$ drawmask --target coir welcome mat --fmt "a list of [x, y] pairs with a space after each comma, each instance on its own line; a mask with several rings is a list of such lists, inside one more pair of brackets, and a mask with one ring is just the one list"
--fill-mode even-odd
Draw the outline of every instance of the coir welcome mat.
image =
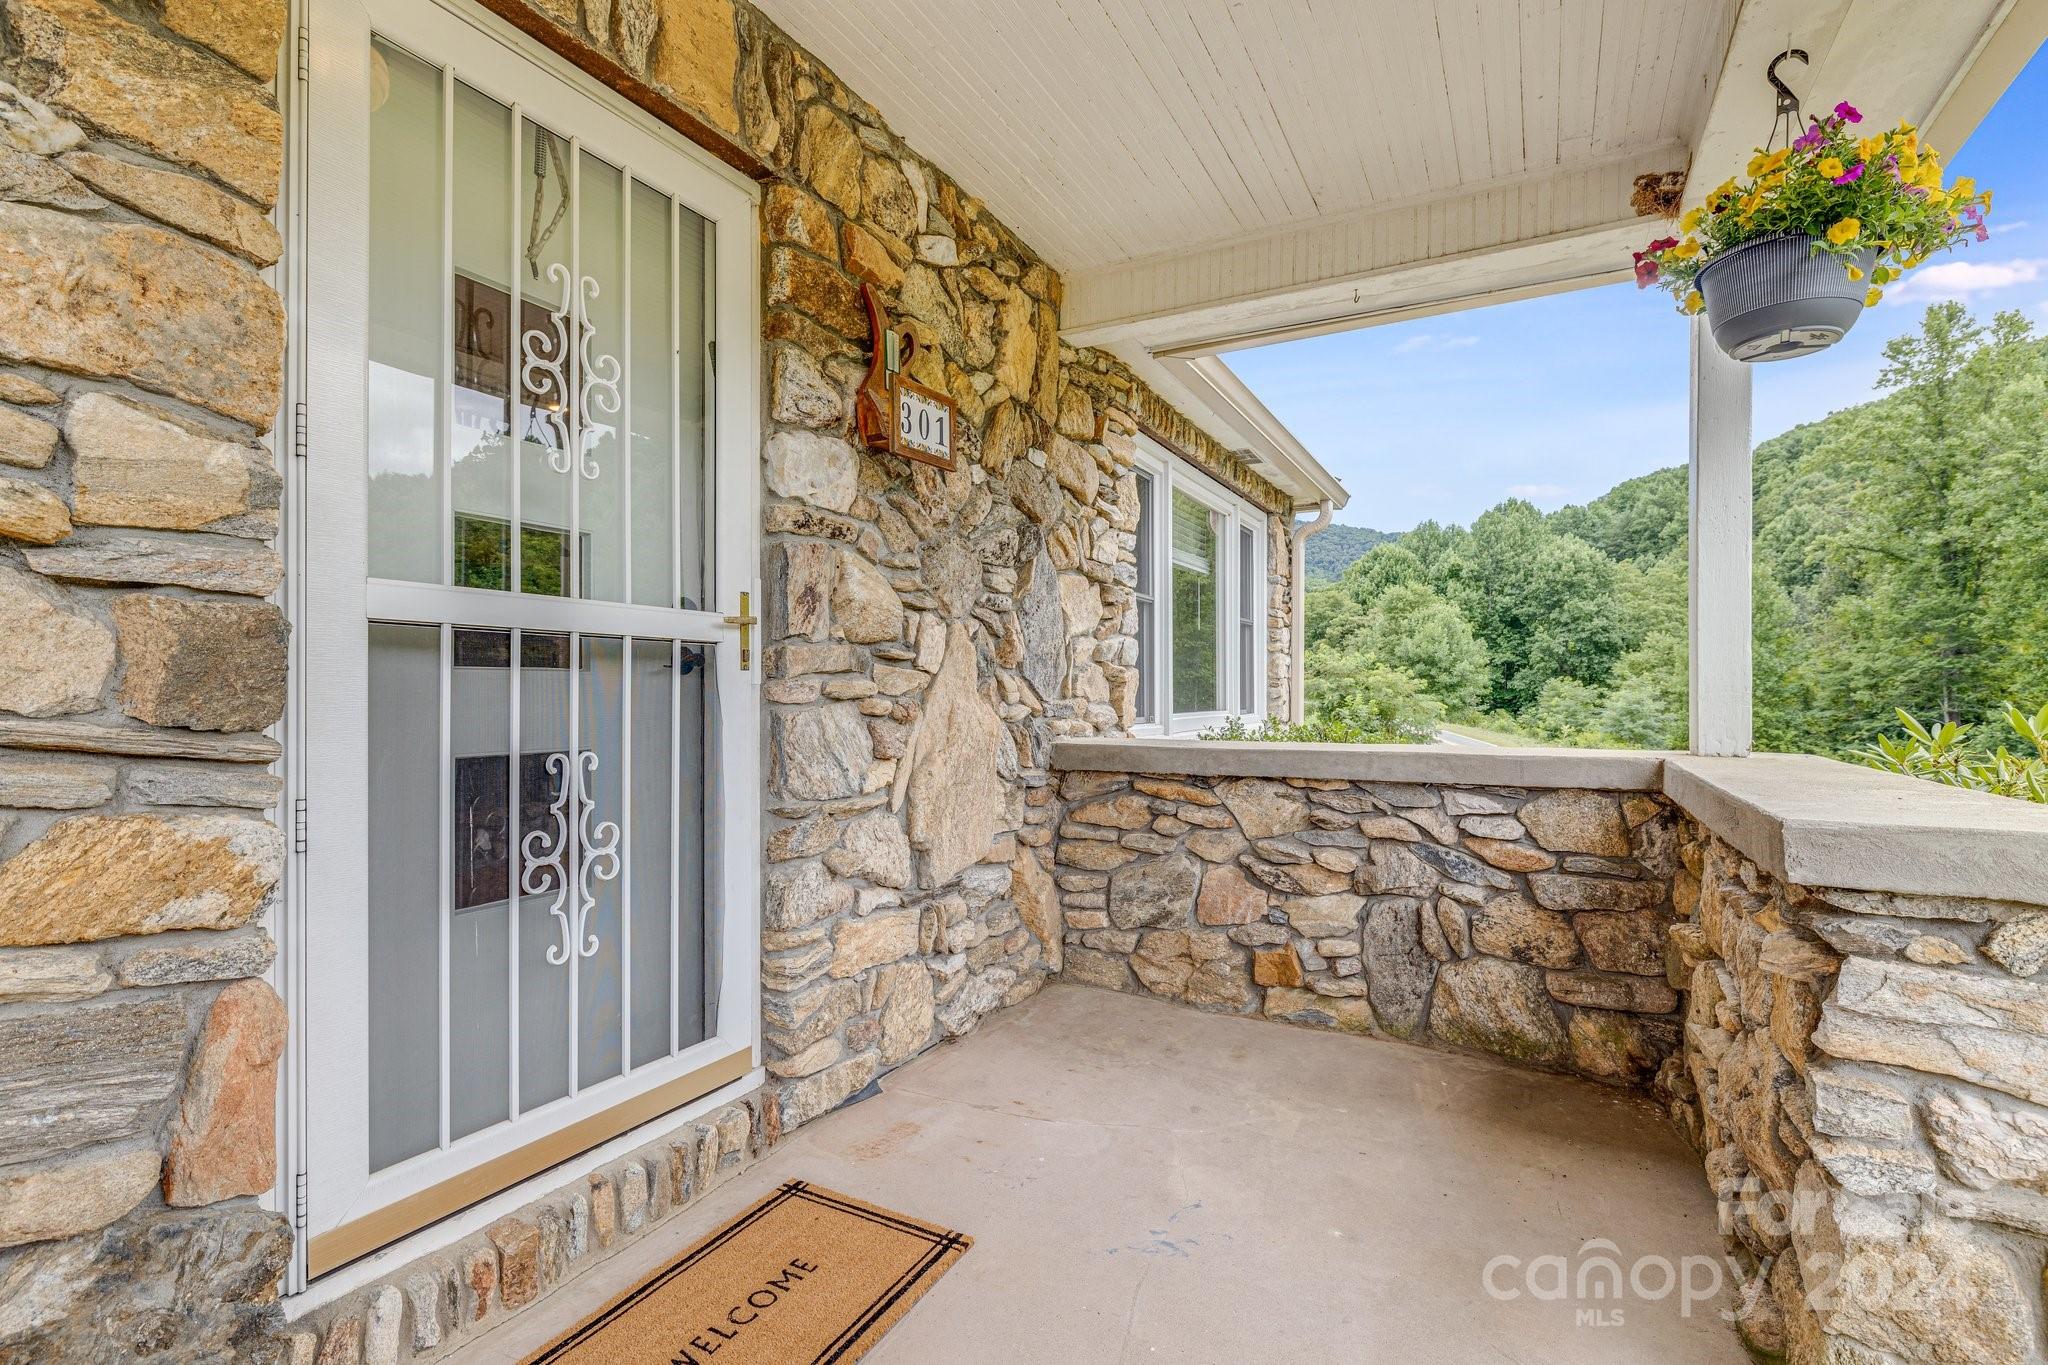
[[858, 1360], [965, 1253], [972, 1239], [801, 1181], [787, 1183], [529, 1360], [527, 1365], [821, 1365]]

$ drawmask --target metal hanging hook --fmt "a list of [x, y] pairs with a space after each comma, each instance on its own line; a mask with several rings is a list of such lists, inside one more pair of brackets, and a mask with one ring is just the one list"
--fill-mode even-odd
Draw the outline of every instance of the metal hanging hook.
[[1787, 144], [1801, 132], [1802, 115], [1799, 97], [1778, 75], [1778, 67], [1788, 59], [1795, 59], [1810, 67], [1810, 57], [1805, 50], [1788, 46], [1769, 63], [1766, 74], [1767, 81], [1775, 93], [1775, 110], [1771, 141], [1775, 143], [1782, 129]]

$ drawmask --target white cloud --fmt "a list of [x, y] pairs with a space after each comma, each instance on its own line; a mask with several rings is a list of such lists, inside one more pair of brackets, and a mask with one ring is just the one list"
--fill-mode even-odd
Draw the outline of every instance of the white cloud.
[[2048, 258], [2019, 258], [2001, 262], [1950, 261], [1921, 267], [1886, 292], [1886, 301], [1895, 304], [1955, 299], [1966, 300], [1977, 294], [1996, 292], [2019, 285], [2035, 283], [2048, 275]]
[[1536, 502], [1560, 499], [1566, 496], [1571, 491], [1562, 486], [1551, 484], [1519, 484], [1510, 486], [1506, 491], [1509, 496]]
[[1395, 353], [1403, 354], [1427, 351], [1445, 351], [1459, 349], [1476, 345], [1480, 339], [1475, 335], [1458, 335], [1424, 332], [1410, 336], [1401, 341], [1393, 348]]

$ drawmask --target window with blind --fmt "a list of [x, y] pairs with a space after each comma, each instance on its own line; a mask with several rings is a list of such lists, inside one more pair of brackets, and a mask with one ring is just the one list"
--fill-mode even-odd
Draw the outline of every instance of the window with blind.
[[1148, 439], [1140, 441], [1136, 584], [1139, 680], [1133, 721], [1139, 729], [1175, 733], [1199, 731], [1233, 716], [1255, 716], [1263, 712], [1263, 638], [1266, 514]]

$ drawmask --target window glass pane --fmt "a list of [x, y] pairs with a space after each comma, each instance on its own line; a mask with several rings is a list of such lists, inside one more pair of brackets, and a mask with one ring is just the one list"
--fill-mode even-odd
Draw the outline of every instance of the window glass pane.
[[1248, 527], [1239, 527], [1239, 642], [1238, 646], [1239, 686], [1236, 707], [1241, 713], [1258, 710], [1258, 699], [1255, 684], [1254, 624], [1256, 620], [1256, 589], [1259, 566], [1253, 531]]
[[1172, 706], [1175, 712], [1197, 712], [1222, 708], [1219, 633], [1218, 515], [1197, 500], [1177, 491], [1172, 494], [1171, 571]]
[[509, 403], [516, 339], [510, 304], [512, 133], [509, 108], [458, 82], [454, 110], [453, 318], [449, 448], [453, 483], [453, 583], [502, 590], [509, 588], [512, 460]]
[[1152, 475], [1142, 470], [1136, 474], [1138, 497], [1138, 519], [1136, 533], [1136, 603], [1137, 607], [1138, 681], [1134, 719], [1141, 724], [1157, 721], [1158, 675], [1156, 653], [1156, 582], [1155, 550], [1157, 485]]
[[368, 373], [366, 460], [368, 479], [368, 565], [371, 576], [437, 583], [443, 581], [441, 554], [441, 476], [436, 453], [436, 393], [445, 291], [441, 272], [443, 186], [440, 71], [400, 50], [377, 41], [371, 59], [388, 79], [388, 94], [373, 109], [370, 122]]
[[454, 880], [449, 929], [449, 1060], [451, 1137], [460, 1137], [509, 1117], [509, 908], [512, 817], [510, 807], [510, 634], [502, 631], [455, 630], [451, 688], [451, 750], [454, 766], [452, 855]]
[[368, 727], [368, 887], [367, 932], [369, 998], [368, 1081], [369, 1165], [374, 1171], [436, 1147], [439, 1141], [440, 1031], [440, 632], [438, 627], [373, 623], [369, 625]]
[[710, 455], [712, 393], [708, 360], [713, 311], [710, 296], [712, 226], [691, 210], [678, 206], [676, 309], [679, 317], [677, 361], [680, 417], [678, 459], [681, 584], [679, 606], [708, 609], [710, 549], [709, 513], [713, 503], [713, 476]]
[[569, 909], [566, 890], [570, 855], [565, 830], [571, 827], [573, 800], [567, 758], [570, 746], [569, 636], [525, 631], [521, 634], [519, 683], [520, 765], [519, 840], [515, 853], [520, 909], [518, 931], [520, 1108], [525, 1111], [568, 1094], [569, 970], [548, 958], [551, 950], [559, 954], [564, 935], [552, 908]]

